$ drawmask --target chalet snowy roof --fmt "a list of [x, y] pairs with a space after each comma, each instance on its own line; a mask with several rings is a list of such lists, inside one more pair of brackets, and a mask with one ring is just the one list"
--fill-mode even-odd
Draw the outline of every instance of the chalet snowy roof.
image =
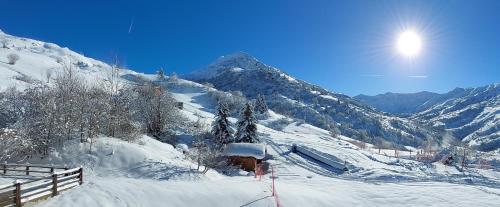
[[263, 159], [265, 156], [265, 145], [263, 144], [249, 143], [229, 143], [231, 144], [227, 144], [225, 149], [223, 153], [226, 156], [234, 156], [249, 157], [253, 157], [257, 159]]

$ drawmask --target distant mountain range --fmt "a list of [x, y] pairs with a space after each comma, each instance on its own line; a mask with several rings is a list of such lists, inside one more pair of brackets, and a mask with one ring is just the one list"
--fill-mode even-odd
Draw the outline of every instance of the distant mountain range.
[[389, 92], [373, 96], [364, 95], [360, 95], [353, 97], [353, 98], [369, 105], [380, 111], [395, 114], [407, 114], [419, 112], [424, 110], [428, 107], [432, 106], [441, 95], [436, 93], [424, 91], [423, 92], [413, 93], [393, 93]]
[[441, 94], [428, 92], [410, 93], [406, 94], [396, 93], [387, 93], [374, 96], [359, 95], [354, 98], [371, 106], [378, 110], [399, 115], [409, 116], [411, 120], [430, 123], [437, 127], [441, 127], [446, 129], [451, 132], [454, 137], [465, 141], [484, 150], [488, 150], [495, 149], [500, 147], [500, 84], [498, 83], [475, 88], [457, 88], [447, 93]]

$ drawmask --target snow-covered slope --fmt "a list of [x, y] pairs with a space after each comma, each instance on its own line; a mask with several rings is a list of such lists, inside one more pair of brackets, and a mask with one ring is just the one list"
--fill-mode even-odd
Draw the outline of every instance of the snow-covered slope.
[[410, 94], [400, 94], [388, 93], [375, 96], [368, 96], [360, 95], [355, 98], [370, 105], [379, 110], [392, 113], [411, 113], [404, 116], [411, 116], [411, 119], [420, 122], [425, 122], [438, 127], [444, 127], [457, 139], [466, 141], [482, 150], [492, 150], [500, 147], [500, 84], [498, 83], [475, 88], [457, 88], [447, 93], [439, 94], [425, 92]]
[[[390, 157], [390, 150], [379, 154], [370, 148], [362, 149], [350, 143], [351, 138], [344, 136], [332, 138], [327, 131], [311, 125], [294, 121], [270, 110], [270, 117], [259, 121], [258, 128], [260, 135], [267, 144], [268, 161], [276, 175], [275, 186], [277, 197], [271, 196], [272, 177], [268, 173], [260, 180], [241, 172], [224, 174], [210, 169], [206, 175], [196, 171], [196, 164], [185, 155], [168, 144], [143, 136], [134, 142], [128, 142], [113, 138], [99, 137], [94, 144], [92, 153], [88, 153], [89, 144], [76, 142], [68, 144], [62, 149], [52, 152], [48, 158], [27, 160], [32, 163], [83, 165], [85, 178], [83, 185], [42, 202], [37, 206], [218, 206], [275, 206], [277, 201], [283, 206], [445, 206], [493, 206], [500, 201], [498, 170], [475, 169], [461, 172], [454, 167], [445, 166], [439, 163], [427, 164], [410, 159], [404, 154], [399, 158]], [[193, 122], [199, 119], [209, 125], [213, 120], [215, 100], [208, 95], [215, 89], [196, 83], [180, 79], [167, 85], [174, 98], [184, 103], [183, 114]], [[329, 159], [347, 163], [350, 171], [345, 173], [339, 172], [304, 156], [289, 152], [292, 144], [309, 147]], [[193, 138], [188, 135], [179, 140], [191, 146], [189, 141]], [[279, 128], [274, 125], [282, 119], [290, 120]], [[0, 185], [13, 180], [0, 180]], [[230, 121], [235, 125], [236, 117], [231, 117]]]
[[412, 116], [412, 120], [427, 121], [436, 125], [441, 125], [451, 132], [454, 137], [467, 142], [472, 146], [475, 146], [482, 150], [492, 150], [500, 148], [500, 83], [480, 87], [463, 89], [458, 88], [444, 95], [441, 101]]
[[439, 133], [430, 128], [409, 120], [384, 114], [345, 95], [329, 91], [317, 86], [295, 78], [274, 67], [263, 64], [253, 57], [241, 52], [220, 58], [206, 68], [183, 77], [199, 82], [208, 82], [214, 85], [217, 89], [225, 91], [241, 91], [246, 97], [255, 98], [259, 94], [264, 95], [270, 108], [277, 112], [306, 122], [318, 127], [326, 129], [338, 126], [343, 135], [370, 142], [381, 140], [399, 145], [410, 145], [417, 146], [428, 137], [434, 136]]
[[[105, 79], [109, 76], [111, 70], [111, 66], [100, 61], [89, 58], [65, 48], [52, 43], [48, 43], [40, 41], [8, 35], [0, 31], [0, 92], [9, 87], [15, 87], [21, 90], [35, 83], [48, 83], [66, 68], [72, 67], [76, 73], [90, 84], [96, 84]], [[19, 60], [13, 65], [8, 63], [7, 55], [14, 54], [19, 55]], [[136, 75], [135, 71], [121, 69], [119, 74], [126, 78], [128, 74]]]
[[[265, 134], [271, 163], [276, 174], [275, 186], [281, 206], [364, 206], [441, 206], [445, 205], [460, 206], [494, 206], [499, 200], [499, 189], [494, 187], [498, 181], [485, 179], [482, 174], [470, 173], [463, 175], [455, 169], [437, 164], [431, 167], [409, 160], [392, 158], [359, 149], [345, 141], [346, 136], [336, 141], [327, 135], [325, 131], [306, 124], [300, 125], [293, 123], [282, 132], [270, 129], [263, 125], [258, 126]], [[196, 165], [183, 154], [169, 145], [145, 136], [134, 142], [127, 142], [112, 138], [102, 137], [98, 138], [90, 155], [88, 144], [73, 143], [44, 160], [32, 159], [30, 163], [54, 163], [58, 164], [83, 165], [85, 176], [83, 185], [41, 202], [37, 206], [196, 206], [276, 206], [276, 201], [271, 195], [272, 178], [266, 175], [260, 180], [244, 174], [227, 176], [211, 170], [206, 175], [196, 172]], [[338, 174], [322, 165], [299, 155], [288, 152], [291, 142], [314, 147], [323, 146], [317, 149], [329, 155], [347, 159], [352, 165], [353, 173]], [[195, 107], [185, 111], [186, 114], [199, 114], [200, 110], [192, 110], [201, 106], [206, 106], [209, 102], [198, 102], [196, 97], [203, 94], [193, 94], [184, 97], [190, 97]], [[324, 143], [337, 146], [331, 148]], [[481, 173], [489, 172], [482, 169]], [[465, 180], [468, 184], [462, 185]]]

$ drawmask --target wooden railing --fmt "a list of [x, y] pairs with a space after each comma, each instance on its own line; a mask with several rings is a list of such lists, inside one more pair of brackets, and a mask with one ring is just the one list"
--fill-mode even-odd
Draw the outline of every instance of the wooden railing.
[[83, 168], [81, 167], [63, 170], [64, 171], [54, 171], [58, 169], [65, 169], [65, 167], [59, 167], [35, 165], [25, 165], [1, 164], [0, 172], [6, 173], [10, 171], [17, 172], [25, 172], [28, 176], [30, 172], [35, 173], [50, 174], [23, 182], [15, 181], [14, 184], [0, 186], [0, 207], [9, 206], [13, 206], [20, 207], [25, 204], [34, 202], [54, 196], [58, 195], [59, 192], [73, 188], [83, 183]]
[[[30, 173], [45, 174], [51, 174], [55, 172], [55, 170], [67, 170], [70, 168], [63, 166], [53, 166], [41, 165], [21, 164], [0, 164], [0, 175], [2, 172], [4, 176], [5, 175], [9, 172], [25, 172], [26, 175], [30, 175]], [[18, 175], [20, 174], [15, 174]]]

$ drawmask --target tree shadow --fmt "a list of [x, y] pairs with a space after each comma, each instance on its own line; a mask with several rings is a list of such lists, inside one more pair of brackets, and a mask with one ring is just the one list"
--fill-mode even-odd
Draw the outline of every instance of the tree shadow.
[[186, 167], [173, 166], [166, 163], [159, 162], [155, 161], [146, 161], [129, 169], [129, 176], [137, 178], [146, 178], [160, 180], [169, 180], [176, 177], [188, 175], [199, 176], [199, 173], [194, 172], [190, 168]]
[[261, 198], [259, 198], [255, 200], [249, 202], [240, 206], [241, 207], [250, 206], [252, 204], [265, 199], [273, 196], [269, 195], [267, 196], [265, 196]]

